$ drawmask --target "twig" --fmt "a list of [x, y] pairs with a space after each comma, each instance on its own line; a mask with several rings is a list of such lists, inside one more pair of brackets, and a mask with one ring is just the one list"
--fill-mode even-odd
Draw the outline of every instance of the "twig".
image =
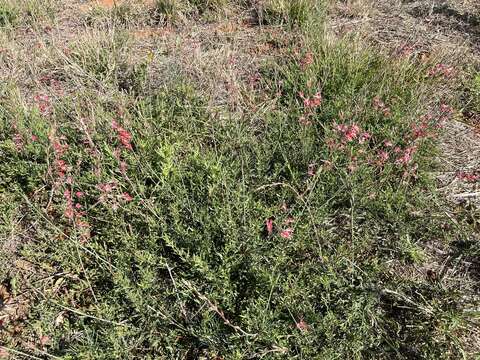
[[392, 290], [387, 289], [383, 289], [382, 292], [392, 295], [394, 295], [402, 299], [406, 302], [412, 305], [413, 305], [417, 308], [422, 310], [426, 313], [430, 315], [432, 315], [434, 314], [433, 310], [426, 307], [422, 307], [422, 306], [416, 303], [405, 295]]
[[[29, 359], [42, 360], [42, 358], [36, 356], [17, 350], [4, 346], [0, 345], [0, 348], [8, 353], [16, 354], [21, 356], [29, 358]], [[50, 358], [55, 359], [62, 359], [60, 358], [55, 356], [47, 353], [46, 352], [35, 349], [37, 351]]]
[[126, 326], [126, 321], [122, 322], [117, 322], [101, 318], [91, 315], [90, 315], [78, 310], [70, 308], [55, 301], [46, 297], [43, 293], [38, 290], [33, 288], [33, 291], [40, 295], [41, 296], [46, 300], [59, 307], [67, 311], [77, 314], [77, 315], [89, 318], [103, 322], [119, 326]]
[[332, 25], [331, 28], [335, 28], [342, 27], [347, 25], [351, 25], [364, 22], [368, 22], [370, 20], [368, 19], [361, 19], [359, 20], [349, 21], [338, 24]]
[[172, 274], [171, 268], [169, 266], [167, 262], [166, 265], [168, 272], [173, 284], [176, 294], [178, 300], [181, 308], [182, 314], [184, 317], [186, 321], [187, 319], [187, 313], [183, 303], [182, 302], [179, 296], [179, 292]]
[[226, 318], [226, 317], [223, 311], [209, 299], [204, 295], [202, 294], [189, 283], [188, 281], [184, 280], [184, 284], [202, 300], [206, 302], [209, 306], [210, 310], [214, 311], [224, 322], [224, 324], [230, 327], [244, 335], [245, 336], [247, 336], [254, 337], [259, 335], [246, 332], [237, 325], [232, 324], [230, 320]]
[[472, 198], [480, 196], [480, 192], [475, 192], [471, 193], [464, 193], [452, 195], [452, 197], [457, 198]]

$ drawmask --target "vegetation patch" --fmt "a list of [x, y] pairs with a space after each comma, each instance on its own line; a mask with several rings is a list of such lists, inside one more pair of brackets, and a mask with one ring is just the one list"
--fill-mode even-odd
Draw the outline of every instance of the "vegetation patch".
[[[427, 244], [433, 243], [457, 254], [448, 257], [451, 264], [478, 251], [473, 239], [479, 223], [466, 215], [446, 216], [443, 200], [436, 194], [433, 172], [440, 128], [454, 116], [454, 111], [433, 89], [446, 79], [435, 63], [390, 58], [355, 40], [330, 38], [315, 18], [314, 2], [269, 2], [268, 23], [280, 23], [295, 34], [285, 42], [282, 56], [271, 56], [244, 85], [248, 91], [242, 111], [212, 105], [211, 99], [194, 77], [166, 74], [164, 82], [152, 87], [148, 79], [160, 55], [139, 60], [123, 27], [94, 37], [90, 42], [72, 42], [63, 52], [57, 69], [64, 83], [76, 83], [78, 90], [53, 96], [44, 89], [31, 99], [22, 98], [18, 84], [2, 85], [0, 103], [0, 233], [1, 257], [11, 266], [0, 273], [2, 314], [16, 306], [12, 299], [22, 300], [23, 308], [0, 318], [0, 356], [77, 359], [159, 358], [218, 359], [460, 358], [470, 351], [464, 338], [476, 328], [473, 316], [464, 309], [474, 308], [477, 301], [446, 281], [446, 266], [412, 272], [432, 266]], [[188, 2], [201, 12], [226, 5], [222, 2]]]

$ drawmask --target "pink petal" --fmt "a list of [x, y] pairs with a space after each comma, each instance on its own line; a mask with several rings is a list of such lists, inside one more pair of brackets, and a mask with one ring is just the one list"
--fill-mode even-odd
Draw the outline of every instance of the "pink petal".
[[122, 195], [123, 199], [128, 202], [132, 201], [133, 199], [133, 198], [129, 193], [125, 192]]
[[280, 233], [280, 235], [281, 237], [286, 239], [290, 239], [292, 237], [293, 233], [293, 229], [292, 228], [288, 228], [284, 230]]
[[269, 219], [266, 220], [266, 228], [268, 235], [271, 235], [273, 231], [273, 220], [269, 218]]

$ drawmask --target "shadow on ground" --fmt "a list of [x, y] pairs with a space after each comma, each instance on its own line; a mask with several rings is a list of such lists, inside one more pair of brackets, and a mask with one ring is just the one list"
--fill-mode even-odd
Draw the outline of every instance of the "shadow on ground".
[[480, 47], [480, 13], [473, 12], [476, 10], [473, 10], [462, 12], [456, 9], [447, 3], [430, 5], [425, 3], [414, 6], [408, 12], [410, 15], [416, 18], [422, 18], [426, 21], [428, 21], [433, 25], [440, 26], [447, 32], [452, 30], [457, 31], [467, 40], [474, 44], [477, 48]]

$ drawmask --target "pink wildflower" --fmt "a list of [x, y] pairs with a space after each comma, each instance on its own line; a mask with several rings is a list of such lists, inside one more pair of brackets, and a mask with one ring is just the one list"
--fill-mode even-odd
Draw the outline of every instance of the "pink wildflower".
[[412, 54], [415, 49], [413, 46], [406, 44], [404, 44], [398, 48], [397, 51], [398, 54], [403, 57], [408, 57]]
[[313, 109], [321, 105], [322, 101], [322, 97], [321, 92], [317, 92], [312, 98], [306, 97], [305, 97], [303, 92], [299, 92], [299, 96], [302, 98], [303, 102], [305, 108], [308, 108]]
[[313, 52], [307, 52], [304, 57], [300, 60], [300, 67], [304, 70], [314, 62]]
[[67, 202], [65, 211], [64, 212], [65, 217], [69, 219], [73, 219], [75, 215], [75, 211], [73, 205], [73, 203], [70, 190], [66, 189], [64, 192], [64, 198], [66, 201]]
[[74, 217], [75, 212], [74, 211], [73, 207], [69, 206], [68, 205], [64, 212], [65, 217], [69, 219], [73, 219]]
[[266, 226], [267, 234], [270, 235], [273, 233], [273, 219], [270, 218], [266, 220]]
[[13, 137], [13, 141], [18, 151], [20, 151], [23, 147], [23, 140], [22, 136], [18, 133], [16, 133]]
[[422, 138], [427, 137], [428, 133], [428, 123], [424, 122], [423, 122], [418, 125], [414, 124], [412, 124], [412, 134], [414, 139]]
[[42, 115], [49, 115], [51, 112], [51, 103], [50, 99], [48, 95], [36, 95], [34, 98], [35, 103], [36, 103], [39, 110]]
[[359, 142], [361, 144], [362, 144], [369, 140], [371, 137], [371, 136], [368, 132], [364, 132], [360, 135]]
[[55, 154], [57, 157], [61, 157], [66, 151], [68, 148], [68, 144], [62, 144], [56, 141], [53, 141], [52, 144]]
[[344, 135], [346, 140], [349, 142], [353, 140], [358, 136], [360, 129], [358, 125], [354, 124], [352, 124]]
[[64, 160], [63, 160], [60, 159], [55, 161], [56, 168], [57, 172], [57, 175], [62, 178], [66, 175], [65, 174], [68, 170], [68, 168]]
[[65, 191], [64, 189], [64, 197], [67, 201], [71, 201], [72, 197], [71, 199], [71, 195], [70, 190], [66, 189]]
[[84, 192], [80, 191], [77, 191], [75, 194], [77, 198], [82, 198], [84, 196]]
[[118, 138], [121, 143], [127, 150], [131, 150], [133, 149], [131, 144], [132, 136], [128, 131], [118, 125], [118, 124], [114, 119], [112, 122], [112, 129], [116, 131], [118, 136]]
[[380, 150], [378, 154], [378, 157], [380, 164], [384, 164], [389, 158], [389, 154], [385, 151], [384, 150]]
[[309, 325], [302, 319], [300, 319], [300, 321], [296, 323], [296, 328], [303, 332], [309, 330]]
[[410, 146], [412, 147], [409, 147], [404, 150], [402, 155], [397, 159], [397, 163], [400, 164], [407, 164], [411, 162], [412, 161], [412, 157], [415, 151], [416, 151], [416, 147], [414, 146]]
[[342, 133], [344, 140], [344, 141], [348, 142], [352, 141], [358, 137], [360, 131], [360, 127], [356, 124], [355, 123], [349, 126], [344, 124], [340, 124], [336, 125], [336, 130], [341, 133]]
[[430, 77], [434, 77], [440, 75], [444, 76], [444, 77], [448, 78], [452, 76], [454, 72], [454, 68], [450, 66], [448, 66], [444, 64], [438, 64], [429, 70], [428, 75]]
[[133, 200], [133, 198], [128, 192], [124, 192], [122, 195], [122, 198], [127, 202], [129, 202]]
[[305, 117], [306, 116], [301, 116], [299, 119], [299, 123], [304, 126], [308, 126], [312, 125], [312, 121]]
[[97, 185], [97, 188], [103, 192], [108, 193], [112, 191], [114, 189], [115, 185], [116, 184], [110, 183], [102, 183]]
[[284, 230], [280, 233], [280, 236], [285, 239], [291, 239], [293, 235], [294, 230], [292, 228], [288, 228]]
[[462, 171], [461, 171], [457, 173], [457, 178], [464, 181], [472, 183], [477, 182], [479, 179], [480, 181], [480, 174], [476, 173], [473, 172], [469, 173]]
[[125, 161], [121, 161], [119, 165], [119, 169], [121, 173], [125, 175], [125, 174], [127, 170], [127, 163]]

